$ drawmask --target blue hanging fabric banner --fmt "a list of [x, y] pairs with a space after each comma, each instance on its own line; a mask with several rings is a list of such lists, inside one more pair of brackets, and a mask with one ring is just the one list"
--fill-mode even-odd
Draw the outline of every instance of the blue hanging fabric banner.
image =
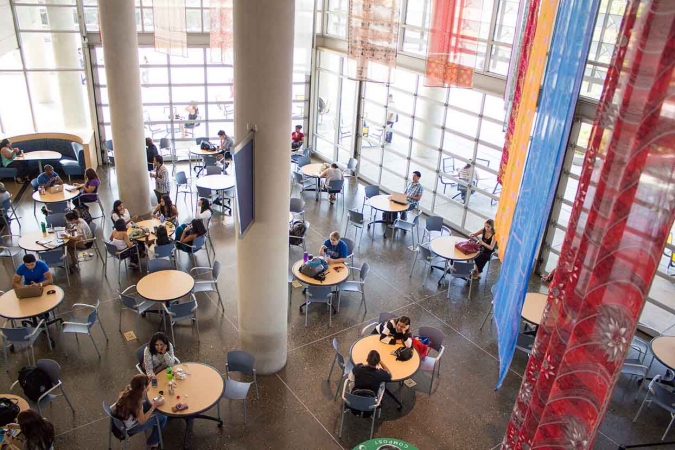
[[494, 315], [498, 330], [498, 349], [500, 368], [496, 389], [500, 388], [509, 369], [515, 349], [525, 295], [537, 249], [542, 238], [548, 216], [545, 212], [551, 209], [579, 93], [600, 0], [564, 0], [559, 6], [542, 89], [539, 107], [511, 228], [498, 282], [493, 289]]

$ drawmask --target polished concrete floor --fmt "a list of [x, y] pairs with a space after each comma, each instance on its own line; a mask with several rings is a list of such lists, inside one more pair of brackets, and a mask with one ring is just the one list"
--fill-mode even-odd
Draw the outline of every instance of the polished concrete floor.
[[[278, 374], [259, 377], [260, 399], [248, 395], [248, 422], [244, 424], [242, 402], [220, 402], [225, 425], [219, 429], [214, 422], [196, 420], [190, 442], [194, 449], [232, 448], [237, 449], [350, 449], [369, 438], [370, 421], [347, 415], [341, 439], [338, 435], [342, 402], [332, 400], [339, 381], [337, 370], [330, 381], [325, 381], [334, 355], [331, 342], [336, 337], [341, 351], [346, 354], [362, 328], [385, 310], [410, 316], [414, 332], [422, 325], [435, 326], [445, 332], [445, 353], [441, 363], [441, 375], [428, 395], [429, 374], [420, 372], [413, 377], [418, 384], [413, 388], [394, 386], [393, 391], [405, 402], [400, 413], [392, 401], [385, 397], [381, 419], [376, 420], [375, 437], [397, 437], [424, 449], [492, 449], [499, 445], [504, 433], [527, 360], [525, 354], [517, 352], [510, 372], [499, 392], [494, 390], [498, 370], [496, 328], [489, 320], [482, 330], [480, 325], [490, 308], [490, 288], [499, 274], [498, 260], [474, 287], [468, 300], [468, 283], [454, 279], [448, 288], [437, 287], [439, 272], [427, 273], [419, 263], [410, 277], [410, 270], [414, 255], [409, 234], [383, 240], [381, 225], [377, 225], [364, 235], [354, 263], [368, 262], [373, 270], [367, 281], [367, 313], [358, 296], [343, 295], [340, 310], [329, 329], [327, 310], [319, 305], [310, 307], [308, 328], [297, 308], [304, 301], [300, 288], [293, 289], [288, 328], [288, 363]], [[76, 410], [73, 414], [61, 398], [43, 410], [45, 416], [55, 424], [57, 449], [106, 449], [109, 425], [100, 403], [113, 401], [135, 372], [134, 349], [148, 340], [159, 324], [155, 316], [140, 320], [136, 329], [134, 314], [123, 314], [122, 331], [134, 330], [139, 339], [128, 343], [117, 328], [120, 308], [117, 296], [117, 268], [110, 264], [104, 279], [100, 261], [83, 262], [81, 272], [71, 276], [71, 284], [68, 288], [63, 270], [55, 270], [56, 282], [66, 290], [66, 299], [56, 312], [63, 317], [71, 316], [73, 303], [101, 301], [100, 316], [109, 338], [108, 343], [97, 326], [92, 333], [102, 353], [99, 359], [89, 339], [62, 335], [52, 326], [57, 346], [50, 352], [43, 337], [35, 346], [36, 358], [51, 358], [61, 363], [63, 384]], [[216, 299], [199, 294], [199, 323], [201, 343], [188, 325], [176, 326], [176, 355], [183, 361], [201, 361], [224, 373], [226, 352], [238, 348], [235, 235], [233, 218], [217, 214], [211, 229], [217, 259], [225, 266], [219, 284], [225, 306], [224, 315], [217, 307]], [[622, 377], [593, 448], [616, 449], [619, 445], [659, 440], [671, 417], [657, 406], [646, 410], [636, 425], [630, 422], [640, 403], [633, 403], [636, 384]], [[317, 203], [311, 193], [306, 193], [309, 249], [316, 251], [332, 229], [343, 231], [347, 220], [341, 204], [331, 205], [325, 199]], [[8, 372], [0, 371], [0, 392], [7, 392], [26, 360], [24, 354], [9, 354]], [[24, 232], [38, 229], [29, 192], [23, 192], [17, 205]], [[169, 421], [163, 433], [166, 449], [181, 448], [184, 426], [183, 421]], [[346, 207], [361, 206], [364, 188], [351, 178], [346, 190]], [[113, 172], [109, 180], [103, 170], [102, 202], [109, 209], [117, 191]], [[9, 289], [12, 265], [5, 260], [0, 288]], [[190, 217], [190, 207], [180, 198], [178, 204], [182, 221]], [[289, 263], [302, 258], [302, 250], [295, 247], [290, 250]], [[128, 279], [122, 273], [122, 288], [139, 281], [137, 272]], [[141, 436], [131, 440], [131, 449], [144, 448]], [[540, 282], [533, 279], [530, 289], [545, 291]], [[184, 254], [178, 258], [184, 268], [192, 264]], [[10, 182], [6, 184], [16, 197], [20, 187]], [[285, 291], [279, 293], [280, 311], [287, 297]], [[106, 238], [111, 226], [105, 219]], [[208, 263], [202, 253], [199, 264]], [[20, 234], [15, 225], [11, 232]]]

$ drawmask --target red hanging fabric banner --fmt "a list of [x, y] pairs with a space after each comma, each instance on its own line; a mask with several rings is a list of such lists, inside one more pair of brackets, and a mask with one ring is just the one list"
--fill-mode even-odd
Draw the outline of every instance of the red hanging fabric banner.
[[476, 61], [478, 40], [482, 14], [483, 0], [433, 0], [431, 27], [429, 31], [428, 50], [427, 54], [425, 86], [434, 87], [447, 87], [454, 86], [471, 88], [473, 84], [473, 75]]
[[212, 7], [210, 11], [210, 48], [219, 50], [221, 62], [231, 62], [232, 58], [231, 54], [233, 50], [233, 0], [212, 0]]
[[671, 0], [630, 0], [627, 5], [615, 54], [607, 76], [584, 162], [578, 190], [546, 308], [503, 443], [502, 449], [547, 448], [592, 449], [599, 425], [604, 415], [630, 344], [675, 216], [675, 20], [675, 9]]

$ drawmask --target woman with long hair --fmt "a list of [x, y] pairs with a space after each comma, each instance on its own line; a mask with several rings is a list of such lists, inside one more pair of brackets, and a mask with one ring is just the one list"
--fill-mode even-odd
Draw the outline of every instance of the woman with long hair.
[[176, 234], [177, 240], [176, 247], [181, 250], [186, 252], [191, 253], [191, 248], [187, 245], [193, 245], [192, 242], [197, 238], [206, 234], [207, 231], [202, 219], [194, 219], [188, 224], [183, 224], [176, 228]]
[[53, 448], [54, 434], [54, 427], [50, 422], [43, 418], [35, 410], [29, 409], [19, 413], [17, 417], [17, 423], [11, 423], [5, 426], [8, 430], [16, 429], [20, 429], [21, 433], [20, 437], [5, 440], [5, 443], [16, 445], [17, 441], [23, 440], [22, 450], [49, 450]]
[[16, 161], [16, 158], [21, 154], [21, 150], [13, 147], [9, 139], [3, 139], [0, 143], [0, 161], [3, 167], [17, 169], [17, 174], [16, 181], [19, 183], [24, 183], [29, 181], [30, 163], [23, 161]]
[[209, 200], [205, 198], [200, 198], [198, 201], [196, 218], [201, 219], [206, 224], [212, 216], [211, 204]]
[[153, 211], [153, 216], [159, 219], [162, 215], [168, 221], [172, 222], [175, 225], [177, 225], [178, 213], [176, 206], [172, 203], [170, 195], [163, 195], [160, 199], [160, 201]]
[[123, 202], [121, 200], [117, 200], [113, 203], [113, 207], [111, 215], [112, 220], [113, 224], [120, 219], [124, 219], [126, 225], [130, 224], [129, 223], [137, 220], [137, 216], [131, 216], [129, 212], [125, 207]]
[[479, 279], [483, 270], [483, 269], [491, 257], [496, 245], [494, 222], [492, 219], [488, 219], [485, 223], [483, 228], [473, 233], [469, 233], [469, 237], [475, 240], [480, 246], [480, 252], [474, 259], [475, 268], [472, 273], [472, 278]]
[[72, 185], [81, 189], [81, 195], [73, 200], [76, 207], [81, 207], [85, 203], [96, 202], [98, 198], [97, 191], [101, 182], [96, 172], [93, 168], [87, 168], [85, 172], [85, 184], [75, 183]]
[[133, 428], [135, 433], [151, 429], [152, 431], [146, 442], [147, 446], [151, 449], [157, 449], [159, 442], [159, 432], [156, 426], [158, 423], [161, 430], [164, 427], [168, 418], [160, 413], [155, 414], [156, 407], [160, 406], [164, 403], [164, 399], [158, 399], [156, 403], [151, 399], [144, 401], [150, 381], [149, 376], [142, 374], [137, 374], [132, 378], [130, 382], [119, 395], [117, 402], [111, 408], [114, 416], [124, 422], [125, 426], [128, 430]]
[[131, 262], [130, 267], [135, 270], [139, 267], [138, 255], [140, 252], [140, 247], [138, 253], [135, 247], [136, 243], [131, 241], [128, 234], [125, 219], [121, 218], [114, 222], [114, 226], [109, 238], [111, 243], [115, 246], [118, 252], [129, 253]]
[[173, 345], [170, 342], [168, 336], [162, 332], [156, 332], [151, 338], [144, 351], [144, 357], [143, 368], [149, 378], [154, 378], [156, 374], [168, 366], [178, 364], [181, 362], [175, 357]]

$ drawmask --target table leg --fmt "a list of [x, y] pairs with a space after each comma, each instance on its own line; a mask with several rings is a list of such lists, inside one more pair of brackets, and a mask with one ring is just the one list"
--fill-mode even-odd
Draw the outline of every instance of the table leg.
[[387, 388], [385, 388], [385, 394], [394, 400], [398, 405], [398, 409], [399, 411], [402, 410], [403, 406], [402, 402]]
[[200, 414], [184, 418], [186, 424], [186, 428], [184, 437], [183, 442], [183, 448], [188, 450], [189, 446], [189, 438], [193, 427], [193, 423], [195, 419], [200, 419], [209, 420], [217, 422], [219, 427], [222, 427], [223, 421], [218, 416], [218, 418], [206, 415]]
[[43, 171], [42, 160], [38, 160], [39, 169], [39, 173], [42, 173]]
[[320, 178], [318, 177], [316, 177], [317, 184], [316, 185], [316, 193], [315, 198], [316, 196], [316, 201], [319, 201], [320, 195]]

